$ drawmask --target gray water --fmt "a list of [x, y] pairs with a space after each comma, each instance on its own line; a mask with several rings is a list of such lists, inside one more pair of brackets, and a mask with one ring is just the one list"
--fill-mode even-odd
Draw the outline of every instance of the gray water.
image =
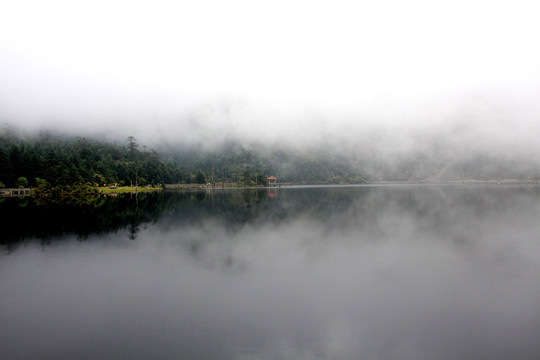
[[[34, 217], [51, 216], [39, 229], [13, 229], [0, 257], [0, 357], [4, 359], [447, 359], [540, 359], [540, 191], [539, 187], [463, 186], [378, 186], [293, 188], [252, 191], [237, 190], [194, 193], [164, 193], [153, 199], [105, 199], [97, 210], [75, 206], [68, 211], [57, 205], [45, 209], [33, 204], [2, 204], [15, 219], [27, 213]], [[56, 231], [69, 214], [82, 223]], [[108, 218], [115, 224], [101, 225]], [[64, 211], [65, 216], [49, 215]]]

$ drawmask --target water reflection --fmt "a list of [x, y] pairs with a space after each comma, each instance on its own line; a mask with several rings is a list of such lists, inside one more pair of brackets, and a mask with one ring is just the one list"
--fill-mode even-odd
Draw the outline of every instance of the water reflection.
[[140, 194], [136, 197], [127, 193], [127, 195], [108, 198], [100, 198], [86, 204], [66, 204], [50, 203], [38, 204], [28, 197], [19, 199], [10, 197], [0, 204], [0, 216], [5, 224], [10, 224], [3, 227], [0, 243], [7, 251], [13, 251], [22, 243], [37, 240], [45, 246], [70, 234], [76, 234], [80, 240], [86, 240], [93, 235], [97, 235], [129, 228], [130, 236], [135, 239], [140, 225], [157, 221], [161, 213], [171, 206], [174, 206], [169, 198], [163, 194]]
[[[2, 258], [0, 265], [0, 327], [5, 358], [103, 358], [266, 359], [531, 359], [540, 356], [537, 338], [540, 328], [539, 242], [540, 189], [533, 187], [419, 187], [372, 187], [280, 189], [276, 191], [230, 191], [159, 194], [139, 200], [138, 206], [125, 197], [92, 209], [46, 209], [61, 214], [78, 211], [89, 219], [109, 219], [95, 228], [81, 220], [83, 228], [49, 226], [51, 240], [43, 253], [38, 229], [24, 231], [36, 237]], [[39, 211], [39, 207], [29, 203], [24, 210]], [[87, 242], [75, 241], [82, 234], [87, 234]]]

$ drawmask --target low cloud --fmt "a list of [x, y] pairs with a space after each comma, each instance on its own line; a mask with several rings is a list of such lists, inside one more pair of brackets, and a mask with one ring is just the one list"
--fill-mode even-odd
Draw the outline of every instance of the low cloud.
[[33, 3], [31, 9], [15, 3], [4, 9], [0, 31], [0, 123], [32, 132], [47, 129], [79, 136], [91, 136], [121, 141], [131, 134], [150, 146], [201, 146], [209, 151], [230, 140], [301, 149], [325, 148], [354, 157], [438, 156], [444, 158], [484, 155], [517, 158], [537, 158], [540, 150], [536, 140], [540, 110], [536, 100], [540, 87], [540, 51], [533, 45], [540, 26], [525, 3], [509, 5], [458, 1], [450, 7], [414, 1], [406, 6], [394, 0], [385, 5], [363, 5], [346, 2], [333, 6], [310, 2], [276, 2], [270, 7], [236, 0], [226, 6], [216, 1], [206, 5], [164, 3], [150, 7], [120, 2], [98, 2], [91, 8], [55, 1], [49, 4]]

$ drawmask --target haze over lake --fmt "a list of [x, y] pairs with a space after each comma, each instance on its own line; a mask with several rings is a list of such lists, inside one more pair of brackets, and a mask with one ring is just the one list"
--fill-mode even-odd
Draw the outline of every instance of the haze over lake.
[[540, 242], [540, 189], [535, 186], [481, 186], [461, 185], [305, 187], [251, 190], [226, 190], [195, 192], [173, 192], [103, 199], [95, 205], [36, 205], [29, 199], [5, 199], [0, 205], [0, 214], [5, 221], [0, 262], [0, 346], [3, 359], [140, 359], [159, 358], [194, 359], [535, 359], [540, 357]]
[[[85, 1], [2, 1], [0, 16], [0, 187], [39, 187], [36, 198], [0, 198], [0, 357], [4, 359], [287, 359], [505, 360], [540, 359], [540, 187], [531, 185], [469, 185], [465, 182], [537, 183], [540, 179], [540, 61], [538, 3], [530, 0], [378, 1], [169, 1], [142, 2], [119, 0]], [[453, 181], [461, 185], [312, 187], [156, 193], [99, 198], [96, 184], [146, 185], [206, 183], [252, 186], [262, 185], [270, 175], [283, 184], [349, 184], [391, 181], [426, 182]]]

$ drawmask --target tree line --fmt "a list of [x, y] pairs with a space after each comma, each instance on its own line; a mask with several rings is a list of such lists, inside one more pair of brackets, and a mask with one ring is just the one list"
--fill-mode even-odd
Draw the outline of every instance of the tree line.
[[202, 150], [196, 147], [177, 149], [161, 149], [171, 158], [189, 168], [197, 168], [210, 178], [220, 181], [252, 185], [261, 184], [261, 181], [266, 182], [267, 176], [273, 175], [282, 183], [307, 184], [349, 184], [366, 182], [365, 178], [358, 170], [354, 168], [346, 157], [329, 148], [312, 148], [301, 151], [287, 146], [265, 146], [257, 143], [245, 144], [234, 141], [230, 141], [212, 150]]
[[125, 144], [121, 145], [89, 140], [82, 137], [71, 139], [57, 137], [44, 133], [35, 138], [24, 138], [11, 134], [0, 134], [0, 186], [9, 187], [15, 187], [38, 186], [45, 182], [52, 186], [70, 185], [84, 183], [97, 184], [101, 185], [114, 183], [120, 185], [154, 185], [167, 183], [190, 182], [195, 179], [194, 174], [181, 168], [174, 163], [162, 161], [156, 151], [145, 147], [141, 148], [134, 137], [128, 137]]
[[218, 149], [211, 151], [179, 146], [173, 149], [162, 149], [159, 155], [156, 150], [140, 145], [135, 137], [130, 136], [121, 144], [90, 140], [83, 137], [71, 138], [53, 135], [45, 131], [34, 137], [24, 137], [11, 133], [0, 133], [0, 187], [36, 187], [45, 182], [51, 187], [70, 186], [77, 184], [116, 184], [120, 186], [141, 185], [208, 183], [228, 183], [243, 186], [267, 186], [267, 177], [271, 175], [276, 176], [280, 182], [315, 184], [359, 183], [364, 181], [363, 177], [353, 170], [347, 160], [325, 150], [304, 152], [291, 151], [287, 149], [275, 148], [270, 150], [261, 146], [246, 146], [232, 141]]

